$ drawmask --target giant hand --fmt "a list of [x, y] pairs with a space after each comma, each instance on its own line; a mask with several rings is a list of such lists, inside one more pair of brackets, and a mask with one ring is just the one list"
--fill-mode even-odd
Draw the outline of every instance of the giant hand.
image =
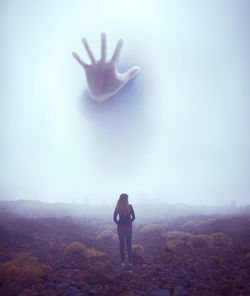
[[91, 95], [93, 100], [98, 101], [103, 101], [114, 95], [116, 93], [132, 78], [140, 71], [140, 68], [135, 66], [129, 69], [126, 73], [122, 74], [118, 73], [116, 68], [123, 43], [122, 39], [119, 40], [117, 44], [111, 60], [106, 61], [106, 34], [102, 32], [101, 37], [101, 60], [96, 61], [92, 52], [89, 47], [87, 40], [83, 37], [82, 42], [87, 52], [92, 63], [90, 65], [85, 63], [74, 51], [72, 54], [73, 56], [84, 69], [86, 73], [87, 81]]

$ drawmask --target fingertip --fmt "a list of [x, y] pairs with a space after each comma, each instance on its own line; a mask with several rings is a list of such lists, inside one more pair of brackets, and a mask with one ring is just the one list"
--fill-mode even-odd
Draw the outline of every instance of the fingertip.
[[134, 67], [131, 72], [133, 76], [134, 75], [135, 75], [140, 72], [141, 69], [138, 67]]
[[77, 61], [79, 58], [76, 52], [72, 52], [72, 55]]
[[86, 38], [82, 38], [82, 40], [81, 40], [84, 45], [88, 43], [87, 42]]
[[123, 43], [123, 39], [119, 39], [117, 43], [117, 47], [120, 48], [122, 47]]
[[138, 67], [134, 67], [130, 69], [128, 75], [128, 79], [132, 79], [134, 77], [140, 72], [140, 68]]
[[137, 73], [141, 71], [141, 68], [136, 66], [134, 69], [136, 72]]

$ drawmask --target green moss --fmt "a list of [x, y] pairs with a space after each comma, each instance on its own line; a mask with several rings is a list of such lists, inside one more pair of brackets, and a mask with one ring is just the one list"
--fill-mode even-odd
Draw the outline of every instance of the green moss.
[[97, 240], [116, 240], [118, 239], [118, 235], [113, 232], [109, 230], [107, 230], [102, 232], [97, 236]]
[[165, 235], [167, 239], [187, 239], [191, 236], [193, 235], [191, 234], [186, 232], [178, 231], [174, 231], [170, 232], [167, 232]]
[[228, 246], [232, 244], [232, 239], [230, 238], [225, 234], [221, 232], [219, 233], [214, 233], [209, 235], [210, 239], [211, 238], [213, 248], [214, 247], [221, 247]]
[[12, 277], [18, 277], [22, 275], [40, 276], [47, 272], [51, 272], [51, 267], [48, 265], [39, 263], [37, 257], [33, 256], [31, 256], [31, 254], [27, 252], [28, 253], [20, 253], [16, 255], [16, 257], [9, 261], [4, 262], [0, 264], [0, 271], [4, 272], [7, 276]]
[[141, 235], [142, 234], [146, 234], [159, 233], [163, 234], [164, 230], [164, 227], [162, 225], [158, 224], [149, 224], [145, 226], [140, 230]]
[[83, 244], [79, 242], [73, 241], [70, 245], [65, 248], [64, 252], [67, 254], [81, 254], [85, 251], [87, 251], [87, 247]]
[[144, 247], [140, 244], [133, 244], [132, 247], [132, 253], [139, 256], [142, 256], [144, 252]]
[[212, 240], [209, 235], [203, 234], [198, 234], [190, 237], [187, 244], [189, 247], [193, 247], [206, 248], [211, 247], [212, 243]]

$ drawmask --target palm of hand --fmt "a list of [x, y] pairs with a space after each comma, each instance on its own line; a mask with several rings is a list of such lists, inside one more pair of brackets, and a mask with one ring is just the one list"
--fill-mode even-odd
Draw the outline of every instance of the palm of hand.
[[87, 81], [91, 95], [93, 100], [98, 101], [103, 101], [114, 95], [116, 93], [132, 78], [140, 71], [139, 67], [133, 67], [129, 69], [126, 73], [122, 74], [118, 74], [116, 67], [119, 57], [121, 49], [123, 42], [121, 39], [117, 42], [116, 48], [110, 61], [106, 61], [106, 37], [105, 33], [101, 33], [101, 60], [96, 61], [93, 54], [88, 45], [87, 40], [83, 37], [82, 42], [89, 56], [92, 63], [89, 65], [82, 61], [78, 55], [74, 52], [72, 53], [74, 58], [76, 59], [81, 66], [85, 69]]

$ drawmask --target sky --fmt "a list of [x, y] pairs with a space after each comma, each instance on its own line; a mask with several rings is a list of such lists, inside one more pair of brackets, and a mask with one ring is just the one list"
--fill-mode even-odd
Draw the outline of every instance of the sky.
[[[94, 203], [114, 203], [121, 192], [129, 193], [130, 202], [159, 202], [216, 205], [229, 204], [233, 199], [239, 204], [250, 204], [250, 119], [249, 115], [250, 99], [250, 0], [171, 0], [148, 0], [62, 1], [0, 0], [0, 35], [1, 39], [0, 74], [0, 200], [35, 199], [48, 202], [88, 201]], [[95, 102], [90, 99], [84, 71], [72, 57], [72, 51], [76, 51], [87, 64], [89, 60], [80, 40], [85, 36], [96, 57], [100, 59], [100, 35], [103, 31], [107, 34], [107, 56], [111, 57], [117, 42], [121, 37], [124, 42], [118, 65], [118, 71], [123, 73], [133, 66], [141, 67], [141, 72], [113, 97], [103, 102]]]

